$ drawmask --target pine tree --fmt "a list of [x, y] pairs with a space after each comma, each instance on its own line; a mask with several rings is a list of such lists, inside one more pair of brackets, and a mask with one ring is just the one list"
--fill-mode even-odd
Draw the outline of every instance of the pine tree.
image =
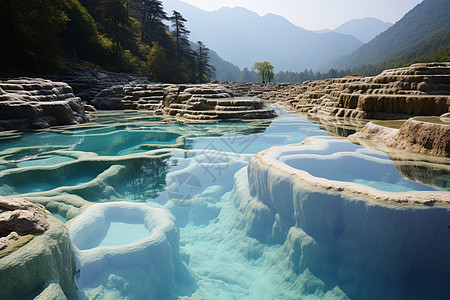
[[213, 76], [215, 71], [215, 67], [210, 64], [209, 52], [209, 48], [208, 48], [200, 41], [198, 41], [197, 44], [198, 48], [195, 55], [196, 59], [197, 81], [200, 82], [205, 82], [209, 81], [209, 78]]
[[165, 12], [164, 13], [162, 2], [157, 0], [142, 0], [142, 22], [141, 40], [149, 44], [154, 41], [162, 41], [165, 34], [166, 27], [163, 22], [165, 20], [169, 20]]
[[173, 33], [175, 37], [176, 48], [176, 52], [178, 60], [180, 61], [183, 53], [189, 54], [190, 46], [188, 38], [190, 33], [190, 31], [186, 28], [184, 23], [187, 21], [180, 13], [174, 10], [172, 15], [169, 19], [172, 23], [174, 29]]

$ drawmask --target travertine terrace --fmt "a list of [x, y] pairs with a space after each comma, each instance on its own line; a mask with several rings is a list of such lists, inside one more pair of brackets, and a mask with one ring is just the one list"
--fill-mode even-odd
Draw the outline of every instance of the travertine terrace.
[[341, 78], [313, 81], [309, 81], [286, 90], [266, 93], [262, 96], [264, 100], [277, 101], [288, 105], [295, 110], [302, 112], [316, 113], [339, 117], [346, 117], [366, 119], [403, 119], [418, 115], [433, 116], [438, 116], [448, 112], [450, 108], [450, 63], [430, 63], [428, 64], [415, 64], [409, 67], [396, 69], [386, 70], [377, 76], [373, 77], [362, 77], [351, 75]]

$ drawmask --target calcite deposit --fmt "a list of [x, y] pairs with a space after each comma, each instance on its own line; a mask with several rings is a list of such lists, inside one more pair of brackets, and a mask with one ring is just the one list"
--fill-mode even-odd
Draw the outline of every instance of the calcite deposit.
[[191, 85], [147, 84], [129, 84], [131, 85], [115, 86], [104, 90], [95, 98], [90, 102], [98, 109], [126, 109], [149, 110], [162, 114], [178, 117], [189, 120], [202, 122], [207, 121], [238, 119], [259, 119], [272, 118], [276, 117], [276, 113], [271, 109], [266, 108], [262, 100], [258, 98], [246, 97], [234, 97], [233, 93], [222, 86], [217, 84]]
[[75, 258], [68, 232], [63, 223], [51, 215], [42, 205], [29, 202], [21, 198], [8, 198], [0, 197], [0, 299], [32, 299], [39, 296], [43, 299], [71, 299], [76, 297], [76, 287], [73, 279], [75, 275]]
[[[236, 173], [233, 200], [239, 212], [235, 219], [236, 224], [251, 236], [263, 242], [282, 244], [288, 265], [298, 274], [312, 272], [330, 286], [339, 286], [350, 299], [391, 299], [406, 298], [410, 299], [437, 298], [447, 293], [450, 262], [445, 253], [449, 245], [447, 224], [450, 214], [448, 192], [433, 191], [416, 183], [404, 181], [396, 170], [392, 162], [385, 154], [353, 145], [345, 140], [326, 137], [307, 138], [303, 143], [270, 148], [255, 155], [250, 161], [248, 167]], [[404, 159], [405, 165], [415, 163]]]
[[429, 116], [438, 116], [449, 112], [450, 106], [450, 63], [423, 63], [404, 68], [386, 70], [377, 76], [371, 77], [348, 76], [339, 78], [305, 82], [296, 86], [280, 91], [264, 93], [263, 100], [278, 101], [288, 105], [295, 110], [302, 112], [316, 113], [339, 117], [346, 117], [366, 119], [403, 119], [418, 115]]
[[51, 126], [75, 124], [86, 122], [86, 115], [80, 99], [74, 95], [71, 87], [65, 83], [36, 78], [20, 78], [0, 81], [0, 130], [32, 128], [46, 128]]
[[350, 141], [362, 144], [373, 142], [381, 144], [387, 147], [386, 151], [392, 151], [396, 150], [407, 151], [422, 154], [435, 156], [450, 157], [450, 123], [444, 122], [438, 118], [428, 117], [416, 118], [411, 118], [404, 122], [399, 129], [388, 126], [382, 126], [388, 124], [370, 122], [359, 132], [349, 136]]
[[431, 155], [450, 157], [450, 124], [442, 123], [434, 123], [412, 118], [406, 121], [399, 130], [397, 134], [387, 143], [388, 147], [407, 150], [413, 152]]
[[[192, 280], [181, 261], [179, 251], [179, 231], [174, 222], [175, 218], [168, 210], [160, 207], [154, 207], [141, 203], [117, 202], [115, 203], [95, 204], [90, 207], [70, 224], [70, 237], [76, 249], [78, 261], [83, 271], [77, 282], [79, 288], [83, 290], [87, 298], [108, 298], [108, 293], [110, 298], [161, 299], [175, 299], [177, 285], [188, 283]], [[119, 231], [114, 233], [115, 224], [118, 228], [125, 226], [133, 226], [127, 235], [134, 236], [139, 228], [143, 235], [124, 243]], [[108, 244], [103, 244], [107, 239], [111, 239]]]
[[262, 97], [263, 94], [269, 92], [274, 92], [289, 88], [295, 85], [294, 83], [274, 82], [263, 84], [259, 82], [226, 82], [222, 84], [226, 89], [231, 90], [236, 97]]

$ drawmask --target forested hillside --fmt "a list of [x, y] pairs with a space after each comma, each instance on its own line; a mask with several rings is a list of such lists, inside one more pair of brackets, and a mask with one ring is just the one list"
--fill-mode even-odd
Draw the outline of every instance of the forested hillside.
[[[188, 38], [190, 33], [186, 26], [186, 19], [175, 10], [169, 15], [165, 12], [161, 1], [152, 0], [21, 0], [3, 0], [0, 12], [0, 39], [2, 43], [0, 50], [1, 74], [6, 75], [26, 72], [47, 73], [54, 72], [71, 61], [78, 60], [86, 64], [114, 71], [134, 72], [146, 76], [153, 81], [176, 82], [207, 82], [215, 70], [209, 62], [209, 50], [202, 42], [198, 43], [195, 51], [191, 49]], [[165, 23], [171, 23], [170, 29]]]
[[387, 30], [368, 43], [362, 46], [351, 55], [339, 61], [335, 65], [336, 68], [357, 68], [361, 70], [368, 69], [373, 69], [377, 71], [393, 67], [398, 67], [415, 62], [438, 61], [448, 61], [450, 57], [450, 1], [446, 0], [425, 0], [409, 12], [400, 20]]

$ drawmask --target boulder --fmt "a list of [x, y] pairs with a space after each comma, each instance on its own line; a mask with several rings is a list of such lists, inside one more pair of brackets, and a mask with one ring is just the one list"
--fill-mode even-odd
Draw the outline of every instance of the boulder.
[[39, 204], [34, 204], [20, 198], [13, 198], [9, 199], [0, 197], [0, 210], [5, 211], [0, 214], [0, 237], [9, 237], [8, 240], [12, 241], [16, 235], [9, 236], [14, 232], [22, 236], [29, 234], [37, 234], [45, 232], [48, 229], [49, 225], [46, 219], [46, 215], [45, 208]]

